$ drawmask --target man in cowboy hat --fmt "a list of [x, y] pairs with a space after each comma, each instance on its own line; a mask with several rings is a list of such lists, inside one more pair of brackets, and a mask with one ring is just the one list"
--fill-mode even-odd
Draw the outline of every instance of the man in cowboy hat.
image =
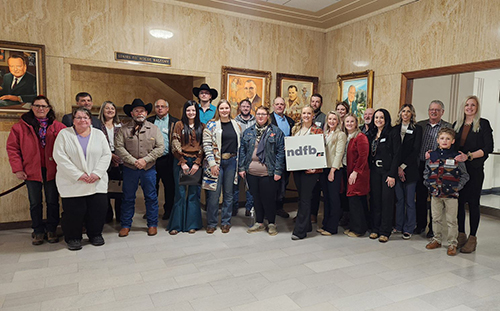
[[193, 88], [193, 93], [199, 100], [199, 108], [200, 122], [205, 124], [215, 116], [216, 107], [210, 103], [217, 98], [218, 94], [217, 90], [211, 88], [205, 83], [198, 87]]
[[140, 181], [143, 190], [146, 206], [146, 211], [148, 231], [148, 235], [152, 236], [157, 234], [158, 215], [158, 201], [156, 189], [156, 178], [155, 161], [164, 153], [164, 143], [162, 134], [159, 128], [146, 120], [147, 115], [152, 111], [152, 103], [145, 105], [141, 99], [134, 99], [133, 103], [124, 105], [123, 109], [126, 115], [132, 117], [133, 121], [122, 127], [120, 132], [115, 141], [115, 148], [117, 155], [124, 161], [123, 172], [123, 199], [121, 209], [121, 229], [119, 233], [120, 238], [128, 235], [131, 227], [135, 209], [136, 192]]

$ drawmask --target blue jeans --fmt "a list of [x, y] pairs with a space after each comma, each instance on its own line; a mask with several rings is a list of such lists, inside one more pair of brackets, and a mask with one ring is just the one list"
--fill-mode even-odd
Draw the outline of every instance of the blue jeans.
[[221, 216], [221, 225], [230, 225], [232, 213], [234, 179], [236, 171], [236, 157], [225, 160], [222, 159], [221, 162], [216, 191], [207, 191], [207, 227], [216, 228], [218, 221], [219, 197], [223, 189], [223, 200]]
[[130, 228], [132, 224], [132, 219], [135, 212], [135, 207], [136, 193], [140, 180], [141, 187], [143, 190], [145, 200], [147, 224], [148, 227], [157, 227], [158, 221], [158, 202], [156, 190], [156, 170], [154, 166], [148, 170], [136, 170], [123, 166], [123, 195], [121, 215], [121, 226], [124, 228]]
[[[239, 207], [239, 194], [240, 190], [239, 189], [240, 183], [245, 183], [245, 180], [240, 177], [238, 177], [238, 184], [234, 185], [233, 198], [233, 211], [237, 211]], [[254, 205], [254, 200], [249, 190], [246, 190], [245, 195], [246, 193], [246, 201], [245, 206], [246, 210], [250, 211]]]
[[[179, 186], [179, 175], [182, 168], [178, 165], [179, 161], [174, 157], [173, 164], [173, 170], [175, 189], [175, 197], [174, 204], [167, 228], [168, 231], [176, 230], [182, 232], [187, 232], [192, 229], [198, 230], [203, 227], [202, 222], [199, 193], [200, 185]], [[187, 164], [190, 168], [193, 166], [195, 158], [185, 157]], [[202, 167], [199, 168], [201, 171]]]
[[416, 224], [416, 205], [415, 200], [416, 186], [417, 182], [404, 182], [404, 183], [397, 179], [395, 190], [396, 194], [396, 227], [395, 225], [396, 230], [412, 234], [415, 228]]
[[[46, 169], [42, 167], [42, 174], [43, 182], [26, 180], [25, 182], [28, 190], [28, 194], [30, 205], [30, 214], [32, 221], [32, 227], [35, 233], [55, 232], [59, 223], [59, 194], [56, 185], [55, 180], [47, 181], [46, 178]], [[43, 211], [42, 190], [42, 186], [44, 191], [47, 209], [47, 223], [43, 223]]]

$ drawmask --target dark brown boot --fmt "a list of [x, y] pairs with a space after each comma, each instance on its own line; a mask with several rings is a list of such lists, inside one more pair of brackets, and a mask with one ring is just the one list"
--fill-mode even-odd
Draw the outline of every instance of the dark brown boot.
[[465, 245], [467, 241], [467, 237], [465, 233], [461, 232], [459, 232], [457, 239], [458, 243], [457, 244], [457, 248], [461, 248]]
[[469, 237], [466, 243], [460, 250], [463, 253], [471, 253], [475, 251], [476, 249], [477, 244], [477, 240], [476, 236], [469, 236]]

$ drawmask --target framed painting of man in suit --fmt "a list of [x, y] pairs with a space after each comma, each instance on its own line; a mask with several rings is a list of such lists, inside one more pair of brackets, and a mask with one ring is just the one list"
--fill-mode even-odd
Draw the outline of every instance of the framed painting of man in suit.
[[46, 94], [45, 75], [45, 46], [32, 44], [0, 41], [0, 115], [6, 117], [17, 117], [20, 113], [24, 113], [29, 109], [29, 105], [38, 94]]
[[346, 102], [350, 108], [350, 112], [354, 113], [358, 117], [358, 121], [361, 122], [365, 110], [372, 107], [374, 71], [370, 70], [362, 72], [354, 72], [350, 74], [340, 75], [337, 76], [338, 88], [338, 102]]
[[231, 114], [234, 118], [238, 113], [238, 104], [242, 99], [249, 99], [252, 105], [251, 113], [254, 114], [258, 107], [263, 106], [270, 107], [270, 95], [271, 71], [262, 71], [249, 69], [245, 69], [223, 66], [222, 69], [222, 98], [227, 99], [231, 106]]
[[282, 73], [277, 73], [276, 94], [285, 100], [285, 114], [291, 118], [296, 122], [300, 121], [302, 108], [310, 103], [310, 96], [318, 92], [318, 84], [319, 80], [318, 77], [286, 74]]

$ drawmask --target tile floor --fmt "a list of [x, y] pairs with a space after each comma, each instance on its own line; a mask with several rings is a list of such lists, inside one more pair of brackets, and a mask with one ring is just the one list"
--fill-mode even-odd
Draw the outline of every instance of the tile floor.
[[[400, 236], [392, 236], [387, 245], [365, 238], [349, 238], [343, 234], [327, 237], [312, 232], [306, 240], [291, 241], [292, 220], [278, 219], [279, 235], [272, 237], [265, 232], [246, 234], [246, 228], [251, 223], [240, 208], [240, 215], [233, 218], [233, 226], [229, 234], [222, 234], [219, 228], [212, 236], [200, 231], [192, 235], [186, 233], [173, 236], [161, 229], [156, 237], [147, 237], [141, 210], [137, 213], [130, 236], [122, 239], [117, 236], [118, 224], [106, 225], [104, 235], [107, 244], [97, 248], [85, 242], [83, 250], [76, 252], [67, 251], [63, 242], [53, 245], [31, 246], [30, 229], [0, 231], [0, 310], [82, 310], [177, 310], [230, 310], [234, 311], [253, 310], [451, 310], [500, 310], [500, 220], [487, 216], [482, 217], [478, 238], [479, 245], [476, 253], [447, 257], [445, 247], [430, 251], [425, 249], [427, 239], [416, 235], [409, 241], [402, 240]], [[287, 209], [293, 210], [293, 204], [288, 204]], [[165, 228], [166, 222], [162, 221], [160, 225]]]

